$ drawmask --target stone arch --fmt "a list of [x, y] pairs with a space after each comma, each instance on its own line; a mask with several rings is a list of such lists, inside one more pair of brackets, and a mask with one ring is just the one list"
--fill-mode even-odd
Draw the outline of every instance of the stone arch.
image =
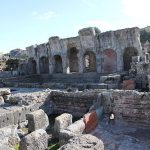
[[107, 49], [103, 51], [102, 54], [102, 73], [113, 73], [117, 72], [117, 53], [112, 49]]
[[62, 59], [60, 55], [55, 55], [53, 58], [54, 64], [54, 68], [53, 72], [56, 73], [63, 73]]
[[96, 70], [96, 57], [94, 52], [88, 51], [84, 54], [84, 72], [95, 72]]
[[49, 72], [49, 61], [48, 57], [44, 56], [42, 56], [39, 61], [40, 73], [43, 74], [48, 74]]
[[70, 71], [71, 72], [79, 72], [78, 59], [78, 51], [74, 46], [72, 49], [71, 47], [68, 51], [69, 67]]
[[29, 58], [28, 63], [28, 70], [29, 74], [36, 74], [37, 72], [36, 68], [37, 64], [35, 60], [33, 59], [35, 58]]
[[124, 49], [123, 59], [124, 69], [126, 71], [128, 71], [130, 68], [131, 67], [130, 64], [132, 62], [132, 58], [133, 56], [137, 56], [138, 54], [138, 52], [136, 48], [132, 47], [128, 47]]

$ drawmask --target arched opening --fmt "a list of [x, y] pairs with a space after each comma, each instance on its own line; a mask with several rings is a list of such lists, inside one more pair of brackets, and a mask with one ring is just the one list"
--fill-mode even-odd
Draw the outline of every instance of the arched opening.
[[84, 56], [84, 72], [95, 72], [96, 70], [96, 57], [94, 53], [90, 51], [89, 51], [85, 53]]
[[78, 50], [74, 47], [72, 48], [68, 51], [69, 63], [70, 72], [78, 72], [79, 71], [78, 64], [78, 58], [77, 53], [78, 55]]
[[35, 60], [32, 58], [31, 57], [28, 61], [28, 66], [29, 74], [36, 74], [37, 73], [36, 69], [36, 65], [37, 65]]
[[132, 62], [132, 58], [133, 56], [137, 56], [138, 54], [138, 52], [136, 48], [132, 47], [129, 47], [124, 50], [123, 59], [124, 67], [124, 71], [128, 71], [130, 68], [131, 67], [130, 64]]
[[49, 72], [49, 62], [48, 57], [42, 56], [44, 57], [41, 57], [39, 61], [40, 71], [41, 74], [48, 74]]
[[54, 73], [63, 73], [62, 60], [61, 56], [59, 55], [55, 55], [54, 58]]
[[117, 54], [114, 50], [110, 49], [107, 49], [103, 51], [102, 54], [102, 72], [105, 73], [115, 73], [117, 70]]

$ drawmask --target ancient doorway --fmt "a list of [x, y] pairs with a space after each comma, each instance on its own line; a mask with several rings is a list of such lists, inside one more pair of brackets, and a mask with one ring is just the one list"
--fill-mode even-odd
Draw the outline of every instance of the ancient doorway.
[[72, 48], [68, 51], [69, 63], [70, 72], [78, 72], [79, 71], [78, 64], [78, 58], [77, 53], [78, 55], [78, 51], [75, 47], [73, 48]]
[[85, 53], [84, 56], [84, 72], [95, 72], [96, 70], [96, 57], [94, 53], [90, 51], [89, 51]]
[[55, 55], [54, 58], [54, 73], [63, 73], [62, 60], [61, 56], [59, 55]]
[[132, 62], [132, 58], [133, 56], [137, 56], [138, 54], [138, 53], [137, 49], [136, 49], [132, 47], [129, 47], [125, 49], [124, 52], [123, 57], [124, 71], [128, 71], [130, 68], [130, 63]]
[[28, 68], [29, 74], [36, 74], [37, 73], [36, 69], [36, 65], [37, 65], [35, 60], [32, 58], [31, 57], [28, 61]]
[[111, 49], [107, 49], [103, 51], [102, 54], [102, 73], [115, 73], [117, 70], [117, 55], [115, 51]]
[[49, 72], [49, 62], [48, 57], [42, 56], [44, 57], [41, 57], [39, 61], [40, 71], [41, 74], [48, 74]]

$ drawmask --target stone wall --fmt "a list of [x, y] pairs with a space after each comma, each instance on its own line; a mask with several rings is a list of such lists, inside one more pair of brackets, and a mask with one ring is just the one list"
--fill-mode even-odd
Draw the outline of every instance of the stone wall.
[[[69, 92], [71, 93], [65, 92], [61, 92], [57, 91], [51, 93], [51, 99], [53, 102], [55, 107], [54, 108], [54, 112], [60, 114], [66, 112], [70, 113], [75, 116], [82, 116], [88, 112], [90, 107], [96, 102], [101, 100], [103, 101], [102, 105], [104, 106], [104, 111], [107, 117], [110, 111], [113, 111], [117, 120], [128, 122], [145, 124], [146, 125], [150, 125], [150, 102], [149, 93], [138, 92], [133, 90], [108, 90], [110, 91], [102, 90], [91, 90], [93, 91], [83, 92]], [[98, 95], [101, 93], [101, 96]]]
[[[89, 72], [93, 71], [99, 73], [109, 73], [120, 72], [124, 70], [124, 54], [127, 48], [131, 51], [130, 61], [131, 61], [131, 57], [138, 54], [138, 55], [143, 56], [140, 40], [139, 28], [129, 28], [115, 31], [111, 31], [102, 33], [96, 28], [90, 28], [86, 28], [79, 30], [78, 36], [64, 39], [60, 39], [60, 38], [56, 36], [54, 37], [50, 37], [48, 42], [40, 45], [32, 46], [26, 48], [28, 52], [28, 60], [32, 59], [36, 62], [35, 66], [36, 68], [36, 72], [31, 72], [32, 70], [27, 73], [32, 74], [38, 73], [36, 74], [41, 74], [40, 69], [41, 65], [40, 60], [42, 57], [46, 57], [49, 61], [48, 66], [49, 66], [48, 71], [50, 74], [59, 72], [56, 72], [57, 63], [56, 56], [59, 57], [59, 65], [63, 69], [58, 73], [65, 73], [76, 72], [80, 73]], [[71, 66], [70, 60], [74, 62], [75, 66]], [[89, 59], [87, 60], [85, 59], [88, 54]], [[75, 57], [70, 57], [70, 56], [75, 54]], [[136, 51], [137, 54], [132, 53]], [[111, 58], [111, 61], [107, 58]], [[127, 54], [130, 55], [130, 53]], [[93, 68], [94, 65], [94, 70]]]
[[26, 114], [27, 114], [34, 111], [39, 109], [39, 107], [43, 104], [35, 104], [27, 106], [13, 106], [9, 105], [5, 104], [7, 105], [0, 106], [0, 128], [5, 127], [11, 125], [16, 125], [18, 124], [26, 121]]
[[128, 91], [126, 90], [113, 90], [109, 92], [108, 95], [111, 95], [111, 107], [109, 104], [109, 109], [107, 110], [111, 111], [110, 110], [114, 112], [116, 116], [116, 119], [125, 121], [135, 123], [139, 123], [147, 125], [150, 125], [150, 102], [149, 93], [138, 92], [133, 90], [134, 91], [130, 90]]
[[66, 113], [64, 112], [72, 114], [74, 116], [79, 117], [83, 116], [86, 112], [88, 112], [90, 107], [93, 105], [93, 101], [97, 99], [97, 93], [95, 92], [64, 92], [56, 91], [52, 91], [51, 94], [51, 101], [53, 101], [54, 105], [54, 113], [59, 113], [57, 114]]

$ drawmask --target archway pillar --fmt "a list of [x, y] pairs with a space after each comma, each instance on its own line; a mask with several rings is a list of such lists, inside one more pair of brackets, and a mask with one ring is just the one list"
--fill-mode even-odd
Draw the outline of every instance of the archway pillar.
[[84, 72], [83, 69], [83, 57], [79, 52], [78, 57], [78, 61], [79, 73], [83, 73]]
[[52, 74], [53, 72], [53, 67], [52, 60], [49, 59], [49, 74]]
[[96, 56], [96, 67], [97, 73], [101, 73], [102, 71], [102, 67], [101, 62], [102, 64], [101, 60], [102, 62], [102, 55], [100, 51], [99, 51]]
[[123, 63], [123, 53], [121, 53], [123, 50], [121, 52], [119, 51], [121, 50], [117, 51], [117, 72], [122, 72], [123, 70], [123, 66], [124, 68]]
[[37, 74], [40, 74], [40, 68], [39, 63], [39, 59], [36, 59], [36, 70]]
[[69, 64], [67, 56], [65, 57], [63, 57], [62, 60], [63, 73], [66, 74], [70, 73], [69, 72]]

